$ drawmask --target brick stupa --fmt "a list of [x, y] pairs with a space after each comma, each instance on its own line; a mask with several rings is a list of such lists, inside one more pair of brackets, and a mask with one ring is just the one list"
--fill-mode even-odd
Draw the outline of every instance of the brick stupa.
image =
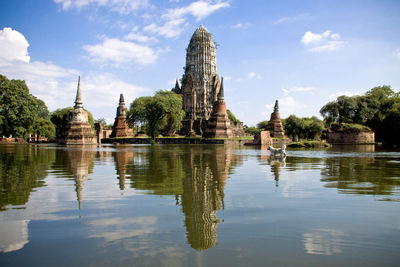
[[124, 97], [121, 93], [120, 96], [119, 105], [117, 109], [115, 121], [113, 126], [112, 129], [111, 137], [123, 137], [134, 136], [133, 131], [128, 125], [126, 121], [127, 109], [125, 105]]
[[274, 110], [271, 114], [270, 120], [269, 121], [265, 129], [266, 130], [270, 132], [271, 137], [276, 138], [285, 138], [285, 135], [282, 123], [280, 118], [279, 109], [278, 100], [276, 100], [274, 108]]
[[212, 112], [209, 120], [208, 120], [206, 129], [203, 136], [207, 138], [230, 138], [233, 136], [231, 128], [230, 121], [227, 114], [226, 108], [226, 104], [224, 100], [223, 83], [223, 76], [221, 82], [220, 89], [217, 100], [214, 102]]
[[60, 143], [65, 144], [75, 144], [80, 145], [93, 144], [97, 144], [97, 139], [95, 134], [88, 120], [88, 113], [84, 110], [83, 105], [80, 86], [80, 77], [79, 75], [78, 85], [75, 103], [74, 110], [70, 113], [68, 122], [65, 129], [63, 136], [60, 141]]

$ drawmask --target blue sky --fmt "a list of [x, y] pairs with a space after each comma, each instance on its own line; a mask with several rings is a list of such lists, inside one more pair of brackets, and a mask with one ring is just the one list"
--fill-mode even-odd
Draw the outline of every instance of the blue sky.
[[0, 4], [0, 73], [10, 78], [26, 80], [32, 94], [44, 100], [51, 111], [60, 108], [73, 105], [78, 77], [80, 74], [84, 106], [97, 118], [106, 118], [110, 123], [114, 119], [120, 93], [124, 93], [126, 102], [131, 103], [136, 97], [153, 94], [156, 90], [173, 88], [176, 78], [181, 77], [185, 63], [185, 49], [195, 29], [201, 24], [209, 30], [218, 44], [217, 55], [218, 73], [224, 78], [226, 104], [239, 119], [250, 126], [269, 118], [275, 99], [280, 99], [281, 118], [293, 114], [300, 116], [319, 116], [319, 109], [328, 102], [343, 94], [350, 95], [361, 94], [375, 86], [386, 84], [399, 92], [400, 84], [400, 1], [250, 1], [228, 0], [213, 1], [201, 0], [195, 1], [173, 0], [168, 1], [140, 0], [65, 0], [11, 1], [3, 0]]

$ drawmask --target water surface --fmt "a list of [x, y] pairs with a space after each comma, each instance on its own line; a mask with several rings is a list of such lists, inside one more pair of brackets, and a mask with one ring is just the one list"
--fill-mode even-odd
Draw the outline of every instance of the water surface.
[[326, 150], [289, 150], [286, 161], [271, 160], [267, 149], [241, 146], [205, 145], [114, 145], [98, 147], [43, 145], [1, 145], [0, 153], [0, 265], [71, 266], [103, 265], [168, 266], [245, 266], [285, 265], [316, 266], [360, 265], [367, 266], [398, 266], [400, 257], [400, 151], [384, 151], [373, 146], [337, 147]]

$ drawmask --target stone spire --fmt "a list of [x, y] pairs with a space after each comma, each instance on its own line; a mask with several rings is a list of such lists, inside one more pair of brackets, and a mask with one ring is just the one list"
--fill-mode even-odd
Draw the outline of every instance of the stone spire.
[[218, 100], [224, 100], [224, 90], [223, 81], [223, 77], [221, 77], [221, 81], [220, 90], [218, 94]]
[[127, 108], [126, 108], [123, 94], [122, 93], [120, 94], [119, 105], [117, 109], [117, 117], [125, 117], [127, 112]]
[[126, 118], [127, 113], [128, 109], [126, 108], [123, 94], [121, 92], [119, 101], [119, 105], [117, 108], [116, 117], [112, 128], [112, 132], [110, 137], [121, 137], [134, 136], [133, 131], [129, 126], [127, 123]]
[[78, 76], [78, 84], [76, 97], [75, 104], [74, 108], [76, 109], [79, 108], [83, 108], [82, 95], [81, 96], [80, 81], [80, 76]]
[[274, 113], [278, 113], [279, 111], [279, 109], [278, 100], [276, 100], [274, 108]]
[[280, 118], [279, 109], [278, 100], [276, 100], [274, 108], [274, 110], [271, 114], [270, 120], [269, 120], [268, 124], [265, 129], [266, 130], [270, 131], [270, 133], [271, 137], [278, 138], [283, 138], [286, 136], [285, 135], [282, 123]]

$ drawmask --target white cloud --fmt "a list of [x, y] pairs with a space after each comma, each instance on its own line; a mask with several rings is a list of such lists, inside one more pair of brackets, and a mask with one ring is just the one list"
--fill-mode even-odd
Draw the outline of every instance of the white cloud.
[[25, 62], [30, 62], [30, 56], [28, 55], [28, 51], [29, 43], [21, 33], [8, 27], [4, 27], [3, 30], [0, 30], [0, 58], [8, 60], [17, 60]]
[[300, 15], [289, 17], [284, 17], [280, 18], [272, 23], [275, 25], [283, 23], [288, 23], [295, 22], [299, 20], [305, 19], [311, 16], [308, 15], [310, 14], [300, 14]]
[[315, 47], [309, 49], [309, 51], [315, 52], [330, 51], [334, 51], [342, 47], [345, 43], [342, 41], [329, 41], [327, 44]]
[[312, 33], [311, 31], [307, 31], [302, 37], [301, 42], [308, 47], [308, 51], [314, 52], [333, 51], [334, 51], [344, 46], [345, 42], [340, 40], [341, 36], [337, 33], [332, 33], [332, 31], [328, 30], [320, 34], [316, 33]]
[[[25, 80], [31, 93], [45, 102], [50, 111], [68, 106], [73, 106], [76, 91], [78, 71], [73, 69], [67, 69], [52, 63], [36, 61], [30, 62], [23, 61], [18, 57], [9, 59], [0, 56], [0, 73], [11, 79], [16, 79]], [[112, 75], [99, 73], [90, 73], [81, 77], [81, 81], [84, 105], [96, 118], [103, 117], [115, 117], [115, 108], [118, 104], [118, 98], [120, 93], [124, 93], [125, 99], [128, 103], [144, 92], [152, 92], [149, 89], [122, 81]], [[26, 52], [26, 47], [20, 47], [20, 51], [16, 54], [21, 56], [21, 51]], [[0, 47], [5, 47], [4, 44], [9, 40], [0, 40]], [[25, 36], [21, 36], [25, 41]]]
[[[288, 117], [289, 115], [294, 114], [302, 114], [308, 106], [302, 102], [298, 101], [292, 96], [286, 96], [286, 97], [278, 99], [279, 105], [279, 111], [282, 118]], [[265, 105], [266, 109], [266, 112], [263, 112], [263, 115], [267, 115], [269, 116], [273, 110], [274, 104], [270, 103]]]
[[138, 28], [137, 26], [133, 28], [131, 32], [126, 35], [125, 35], [123, 39], [130, 41], [135, 41], [143, 43], [155, 42], [158, 41], [155, 37], [151, 36], [144, 35], [138, 32]]
[[198, 21], [199, 21], [210, 15], [216, 11], [222, 8], [228, 7], [230, 6], [228, 2], [223, 2], [219, 1], [215, 3], [213, 3], [209, 1], [200, 0], [195, 2], [194, 2], [189, 5], [188, 6], [174, 9], [169, 9], [167, 13], [162, 16], [171, 20], [175, 19], [180, 18], [188, 14], [189, 14], [195, 17], [197, 22]]
[[282, 90], [285, 96], [289, 95], [292, 92], [299, 92], [312, 91], [316, 89], [312, 87], [291, 87], [293, 88], [285, 89], [287, 88], [282, 88]]
[[187, 21], [187, 16], [190, 15], [195, 17], [196, 21], [199, 21], [210, 15], [218, 10], [222, 8], [229, 7], [229, 2], [223, 2], [219, 1], [215, 2], [200, 0], [195, 2], [194, 2], [187, 6], [182, 7], [173, 9], [168, 9], [161, 17], [163, 21], [162, 23], [157, 23], [153, 22], [145, 27], [144, 30], [150, 33], [155, 34], [162, 36], [166, 38], [173, 38], [179, 36], [185, 28], [185, 27], [189, 25]]
[[110, 10], [115, 11], [121, 14], [128, 14], [136, 10], [141, 8], [145, 8], [150, 6], [147, 0], [52, 0], [56, 3], [61, 5], [63, 10], [77, 9], [79, 10], [85, 7], [90, 6], [97, 6], [110, 8]]
[[231, 26], [231, 28], [238, 29], [246, 29], [250, 27], [250, 23], [238, 23], [236, 24]]
[[254, 72], [250, 72], [249, 74], [248, 72], [247, 78], [250, 79], [256, 79], [260, 80], [262, 79], [261, 75], [258, 74]]
[[331, 31], [329, 30], [328, 30], [321, 34], [315, 34], [310, 31], [307, 31], [303, 36], [301, 40], [301, 42], [307, 45], [319, 42], [323, 41], [321, 40], [326, 40], [331, 35]]
[[181, 34], [185, 27], [189, 25], [184, 18], [177, 18], [179, 19], [170, 20], [166, 22], [161, 26], [156, 25], [158, 24], [153, 23], [145, 27], [144, 30], [154, 34], [157, 34], [166, 38], [173, 38], [178, 36]]
[[132, 42], [122, 41], [118, 39], [112, 38], [105, 38], [103, 42], [99, 44], [95, 45], [87, 45], [82, 48], [89, 52], [89, 55], [93, 61], [98, 62], [109, 62], [117, 64], [129, 62], [133, 61], [140, 64], [147, 64], [154, 63], [157, 58], [157, 53], [150, 47], [138, 44]]

